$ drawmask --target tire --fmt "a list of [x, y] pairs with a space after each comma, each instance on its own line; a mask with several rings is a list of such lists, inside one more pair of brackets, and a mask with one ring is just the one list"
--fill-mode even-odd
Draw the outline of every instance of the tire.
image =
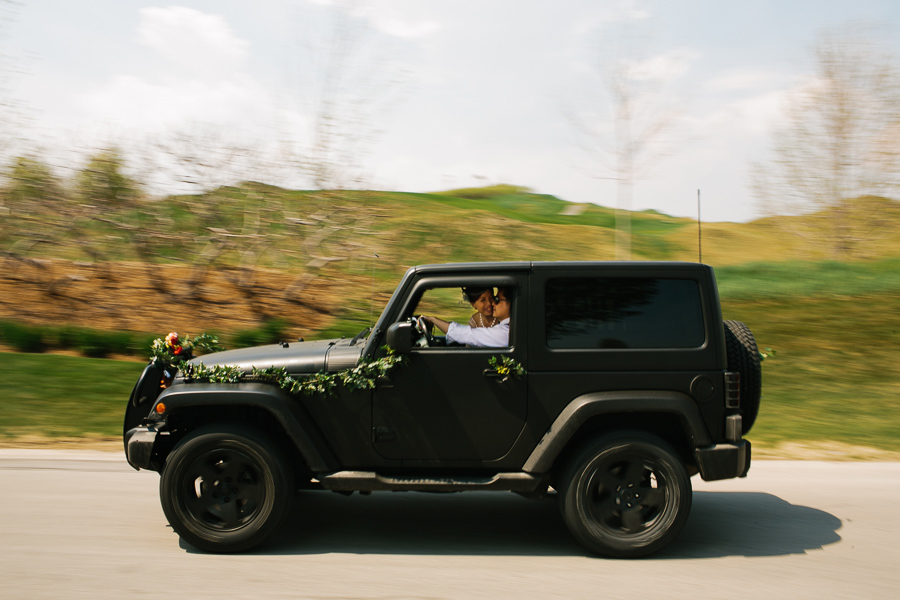
[[279, 527], [290, 510], [293, 493], [293, 475], [281, 453], [255, 431], [240, 426], [220, 425], [201, 428], [186, 437], [171, 452], [161, 475], [160, 496], [163, 510], [171, 526], [185, 541], [202, 550], [220, 553], [245, 551], [261, 543]]
[[690, 479], [684, 466], [672, 448], [660, 438], [640, 432], [623, 432], [602, 437], [590, 443], [573, 457], [561, 478], [560, 505], [564, 521], [576, 540], [593, 553], [616, 558], [635, 558], [657, 552], [671, 542], [682, 529], [690, 513], [692, 494]]
[[742, 419], [742, 433], [748, 433], [755, 422], [759, 411], [761, 398], [761, 368], [759, 351], [753, 335], [750, 330], [743, 322], [729, 320], [724, 322], [725, 331], [727, 362], [727, 370], [740, 373], [740, 400]]

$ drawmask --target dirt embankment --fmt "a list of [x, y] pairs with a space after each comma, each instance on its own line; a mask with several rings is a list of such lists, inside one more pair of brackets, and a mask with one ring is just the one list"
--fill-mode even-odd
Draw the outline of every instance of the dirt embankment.
[[333, 298], [337, 282], [319, 278], [301, 285], [294, 274], [256, 269], [252, 275], [234, 270], [210, 270], [201, 276], [189, 266], [130, 263], [87, 264], [61, 260], [25, 261], [7, 259], [0, 277], [0, 318], [35, 324], [70, 325], [106, 330], [134, 331], [163, 334], [173, 330], [188, 334], [196, 334], [204, 331], [225, 333], [257, 327], [268, 319], [279, 318], [288, 322], [290, 335], [303, 336], [321, 328], [331, 321], [335, 306], [323, 299]]

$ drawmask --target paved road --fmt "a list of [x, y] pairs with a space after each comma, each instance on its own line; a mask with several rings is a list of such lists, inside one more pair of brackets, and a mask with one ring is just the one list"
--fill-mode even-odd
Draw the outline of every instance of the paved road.
[[756, 461], [747, 479], [710, 483], [694, 479], [694, 508], [682, 536], [662, 553], [635, 562], [588, 557], [569, 537], [553, 501], [532, 502], [511, 494], [380, 494], [346, 497], [328, 493], [308, 493], [299, 497], [288, 525], [268, 545], [254, 553], [235, 556], [203, 555], [184, 543], [169, 528], [158, 504], [156, 473], [131, 471], [119, 455], [97, 452], [0, 450], [0, 599], [77, 598], [322, 598], [404, 599], [409, 598], [755, 598], [896, 598], [900, 584], [900, 516], [900, 463], [838, 463], [791, 461]]

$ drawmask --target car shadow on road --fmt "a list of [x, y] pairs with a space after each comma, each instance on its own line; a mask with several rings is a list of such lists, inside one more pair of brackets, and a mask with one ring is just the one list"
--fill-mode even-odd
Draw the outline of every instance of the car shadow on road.
[[[407, 493], [376, 493], [369, 496], [346, 496], [325, 492], [309, 492], [299, 495], [287, 522], [269, 541], [253, 553], [265, 555], [296, 555], [338, 553], [364, 554], [469, 555], [503, 556], [589, 556], [573, 539], [564, 525], [554, 496], [536, 501], [509, 494], [485, 493], [445, 494]], [[771, 494], [747, 492], [694, 492], [691, 516], [678, 538], [670, 546], [648, 559], [685, 559], [733, 556], [773, 556], [801, 554], [838, 542], [841, 520], [828, 513], [814, 508], [793, 505]], [[182, 542], [187, 551], [194, 550]]]
[[830, 513], [814, 508], [792, 504], [772, 494], [753, 492], [694, 492], [691, 516], [677, 539], [655, 558], [710, 558], [728, 556], [758, 557], [803, 554], [811, 550], [818, 550], [842, 540], [837, 532], [842, 526], [841, 520]]
[[383, 492], [365, 496], [355, 495], [348, 497], [326, 492], [303, 493], [297, 500], [285, 526], [259, 552], [278, 554], [317, 554], [334, 553], [446, 555], [525, 555], [560, 556], [580, 554], [580, 548], [570, 537], [557, 508], [555, 497], [538, 500], [530, 500], [511, 493], [472, 492], [460, 494], [403, 492], [399, 493]]

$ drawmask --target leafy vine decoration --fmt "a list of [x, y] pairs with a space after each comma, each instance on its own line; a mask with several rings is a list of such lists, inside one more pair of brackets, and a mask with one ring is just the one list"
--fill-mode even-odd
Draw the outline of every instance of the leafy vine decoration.
[[508, 356], [502, 356], [498, 359], [495, 355], [488, 360], [488, 365], [498, 373], [504, 376], [501, 382], [505, 382], [512, 377], [518, 379], [527, 373], [524, 367], [517, 361], [513, 358]]
[[375, 388], [378, 378], [386, 376], [396, 365], [406, 364], [406, 357], [397, 354], [394, 349], [384, 345], [386, 356], [376, 359], [364, 358], [354, 367], [333, 373], [321, 372], [298, 378], [290, 375], [283, 367], [274, 367], [261, 368], [253, 366], [248, 374], [239, 366], [221, 365], [206, 366], [201, 362], [191, 363], [195, 353], [219, 352], [225, 349], [219, 345], [218, 337], [208, 334], [201, 334], [193, 338], [186, 336], [182, 339], [175, 331], [165, 337], [155, 340], [151, 345], [151, 361], [155, 364], [165, 365], [181, 371], [187, 381], [206, 381], [214, 383], [260, 382], [274, 385], [294, 395], [320, 393], [333, 396], [339, 384], [351, 391]]

